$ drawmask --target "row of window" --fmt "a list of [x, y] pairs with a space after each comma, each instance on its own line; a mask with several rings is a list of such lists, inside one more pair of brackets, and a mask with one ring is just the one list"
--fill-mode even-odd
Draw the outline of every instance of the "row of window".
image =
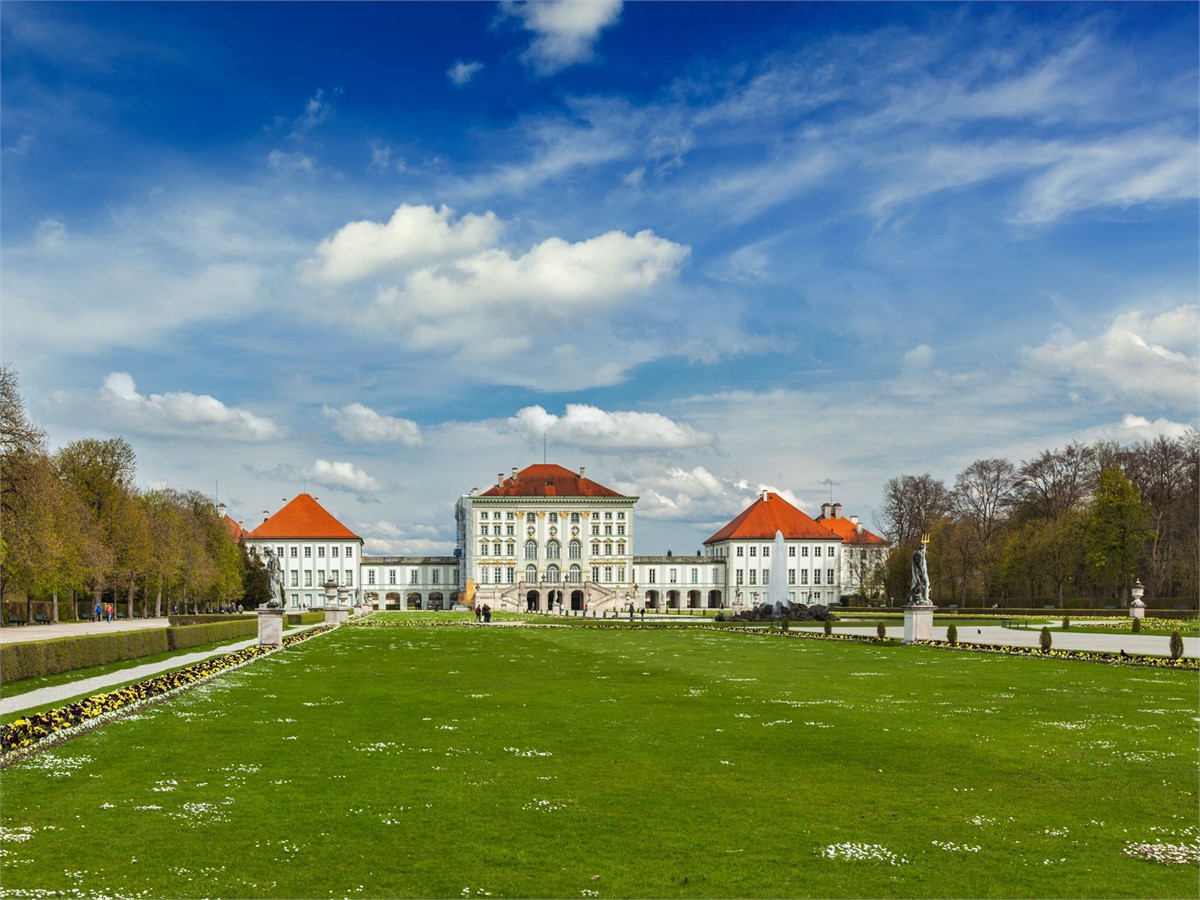
[[[303, 570], [303, 586], [307, 588], [320, 587], [327, 581], [327, 574], [325, 570]], [[348, 587], [354, 587], [354, 575], [352, 569], [345, 569], [344, 578], [339, 580], [338, 570], [329, 571], [328, 576], [339, 584]], [[289, 587], [295, 588], [300, 587], [301, 571], [292, 569], [290, 573]]]
[[[494, 520], [498, 522], [501, 518], [501, 511], [495, 511], [489, 515], [489, 511], [480, 511], [480, 521]], [[536, 522], [536, 512], [527, 512], [524, 517], [525, 521], [530, 525]], [[548, 512], [547, 517], [549, 522], [557, 524], [560, 518], [558, 512]], [[580, 512], [571, 512], [570, 517], [570, 522], [577, 525], [580, 521]], [[509, 521], [513, 521], [516, 517], [512, 511], [504, 512], [504, 518]], [[605, 520], [613, 521], [614, 515], [612, 511], [606, 511], [603, 516]], [[619, 510], [616, 514], [616, 520], [625, 521], [625, 512]]]
[[[674, 584], [678, 583], [678, 569], [671, 567], [668, 571], [668, 584]], [[656, 584], [658, 580], [658, 572], [655, 568], [647, 571], [648, 584]], [[700, 581], [698, 568], [692, 568], [690, 571], [692, 584], [696, 584]]]
[[[388, 579], [387, 584], [394, 585], [398, 584], [398, 571], [395, 569], [387, 569], [387, 576]], [[434, 569], [430, 571], [430, 584], [440, 584], [442, 571], [438, 569]], [[409, 570], [409, 585], [415, 585], [419, 583], [419, 570], [414, 568]], [[367, 569], [367, 586], [376, 585], [376, 569]], [[453, 580], [450, 577], [448, 581]]]
[[[755, 585], [760, 583], [765, 586], [769, 585], [769, 578], [770, 570], [766, 569], [761, 570], [761, 583], [759, 579], [759, 570], [752, 569], [745, 573], [741, 570], [735, 570], [735, 584], [740, 585], [744, 583]], [[788, 568], [788, 585], [807, 585], [809, 581], [809, 570], [803, 569], [799, 571], [799, 582], [797, 582], [797, 570]], [[818, 585], [822, 583], [822, 573], [820, 569], [814, 569], [812, 573], [812, 583]], [[826, 570], [826, 583], [832, 586], [835, 582], [835, 570], [831, 568]], [[747, 574], [749, 579], [743, 579]]]
[[[557, 565], [549, 565], [540, 577], [536, 566], [525, 566], [522, 580], [529, 583], [547, 582], [554, 583], [561, 581], [569, 583], [583, 583], [583, 571], [579, 565], [573, 565], [564, 572]], [[515, 584], [516, 566], [500, 566], [490, 567], [485, 565], [480, 568], [479, 580], [480, 584]], [[591, 581], [600, 583], [602, 574], [605, 582], [611, 583], [614, 578], [614, 566], [592, 566], [591, 571]], [[625, 582], [626, 566], [617, 566], [615, 570], [617, 582]]]
[[[479, 546], [479, 556], [489, 556], [489, 546], [493, 556], [509, 555], [513, 557], [515, 550], [515, 542], [509, 542], [505, 544], [481, 542]], [[610, 555], [614, 555], [614, 544], [610, 542], [601, 543], [597, 541], [591, 543], [591, 556]], [[545, 559], [561, 559], [561, 544], [555, 540], [547, 541]], [[524, 559], [538, 559], [538, 543], [532, 539], [524, 543]], [[582, 542], [573, 539], [568, 545], [568, 559], [582, 559]], [[616, 555], [626, 555], [626, 543], [619, 540], [615, 545]]]
[[[825, 547], [825, 557], [835, 557], [835, 545], [830, 544]], [[749, 546], [748, 555], [753, 558], [759, 555], [759, 546]], [[771, 549], [770, 545], [761, 546], [761, 557], [769, 558]], [[797, 555], [797, 547], [788, 545], [788, 557], [794, 559]], [[799, 556], [808, 558], [810, 549], [808, 546], [801, 546]], [[822, 554], [820, 545], [812, 547], [812, 555], [819, 558]], [[743, 557], [745, 548], [739, 545], [735, 549], [735, 557]]]
[[[339, 552], [346, 559], [352, 559], [354, 555], [354, 549], [352, 545], [347, 545], [343, 547], [333, 546], [328, 547], [328, 554], [330, 558], [339, 559]], [[293, 545], [288, 548], [288, 557], [294, 559], [299, 558], [301, 549], [303, 550], [303, 559], [313, 559], [313, 546], [300, 547]], [[326, 558], [327, 547], [319, 544], [316, 548], [316, 558], [321, 559]], [[275, 557], [281, 561], [285, 556], [285, 546], [275, 546]]]

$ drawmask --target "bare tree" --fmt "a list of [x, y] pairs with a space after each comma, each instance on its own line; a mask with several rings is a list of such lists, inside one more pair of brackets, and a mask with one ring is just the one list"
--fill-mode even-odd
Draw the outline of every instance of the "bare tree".
[[1074, 441], [1063, 450], [1044, 451], [1032, 460], [1023, 462], [1017, 474], [1017, 486], [1023, 515], [1051, 519], [1055, 519], [1081, 504], [1091, 493], [1098, 473], [1094, 449]]
[[900, 545], [910, 544], [918, 540], [922, 534], [931, 531], [935, 524], [950, 513], [952, 507], [949, 493], [942, 482], [927, 473], [921, 475], [905, 475], [890, 479], [885, 485], [882, 510], [879, 515], [886, 536], [893, 542]]
[[970, 574], [978, 573], [984, 599], [989, 595], [992, 574], [1002, 549], [1002, 530], [1016, 496], [1017, 478], [1014, 467], [1007, 459], [994, 458], [977, 460], [958, 474], [951, 496], [952, 503], [960, 525], [968, 529], [969, 535], [963, 535], [958, 543], [961, 550], [971, 552], [971, 557], [963, 559], [964, 572], [963, 587], [965, 600]]

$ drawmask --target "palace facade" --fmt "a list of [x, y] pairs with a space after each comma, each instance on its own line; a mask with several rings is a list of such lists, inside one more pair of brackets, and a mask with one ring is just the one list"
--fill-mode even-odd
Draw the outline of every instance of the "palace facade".
[[286, 604], [293, 608], [322, 607], [327, 581], [347, 587], [357, 603], [392, 609], [440, 609], [487, 604], [496, 610], [615, 614], [631, 609], [735, 608], [768, 602], [837, 604], [843, 594], [863, 589], [885, 558], [887, 543], [862, 527], [854, 516], [843, 520], [840, 504], [824, 505], [821, 518], [813, 519], [775, 493], [765, 491], [744, 511], [704, 542], [704, 552], [695, 556], [635, 556], [637, 496], [624, 495], [560, 465], [539, 464], [499, 474], [491, 488], [462, 495], [455, 505], [456, 547], [454, 556], [363, 556], [363, 541], [304, 493], [242, 537], [252, 552], [275, 554], [282, 566]]

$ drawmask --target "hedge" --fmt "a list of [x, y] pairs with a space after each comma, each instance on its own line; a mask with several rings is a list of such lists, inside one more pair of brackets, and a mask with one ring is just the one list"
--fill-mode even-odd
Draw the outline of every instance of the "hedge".
[[170, 626], [187, 626], [203, 624], [228, 622], [236, 618], [255, 622], [257, 618], [253, 615], [225, 614], [174, 614], [167, 617]]
[[208, 624], [165, 628], [141, 629], [102, 634], [79, 635], [45, 640], [6, 644], [0, 658], [0, 682], [5, 684], [24, 679], [71, 671], [180, 650], [206, 644], [248, 637], [257, 634], [257, 621], [255, 617], [224, 617], [222, 621]]
[[286, 624], [289, 626], [296, 626], [314, 624], [323, 624], [325, 620], [325, 613], [320, 612], [296, 613], [286, 613]]

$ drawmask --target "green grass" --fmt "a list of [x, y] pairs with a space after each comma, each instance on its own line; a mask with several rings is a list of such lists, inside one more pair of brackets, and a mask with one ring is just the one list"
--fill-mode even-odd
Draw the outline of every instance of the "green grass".
[[[656, 897], [1195, 897], [1197, 868], [1134, 861], [1120, 852], [1128, 843], [1196, 840], [1196, 675], [888, 645], [844, 644], [678, 629], [342, 628], [4, 770], [2, 828], [29, 838], [4, 841], [4, 897], [33, 897], [41, 889], [88, 896], [396, 897]], [[876, 845], [908, 861], [901, 865], [826, 859], [823, 849], [845, 843]]]

